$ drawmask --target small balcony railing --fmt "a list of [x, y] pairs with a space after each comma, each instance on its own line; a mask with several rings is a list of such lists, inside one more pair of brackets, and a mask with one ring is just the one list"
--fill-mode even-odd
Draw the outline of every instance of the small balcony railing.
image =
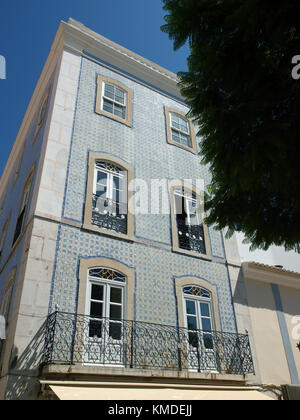
[[193, 251], [202, 254], [206, 254], [206, 249], [204, 237], [204, 231], [202, 225], [189, 225], [184, 222], [186, 221], [182, 219], [178, 219], [177, 222], [178, 235], [178, 239], [179, 247], [183, 249]]
[[211, 331], [190, 330], [173, 326], [125, 320], [115, 320], [104, 318], [92, 318], [84, 315], [56, 312], [47, 318], [44, 354], [44, 364], [81, 364], [107, 366], [116, 366], [137, 369], [157, 369], [188, 370], [200, 372], [210, 372], [242, 375], [254, 373], [254, 369], [248, 335]]
[[92, 224], [96, 225], [101, 228], [111, 230], [125, 234], [127, 233], [127, 204], [114, 201], [95, 194], [93, 194], [92, 205]]

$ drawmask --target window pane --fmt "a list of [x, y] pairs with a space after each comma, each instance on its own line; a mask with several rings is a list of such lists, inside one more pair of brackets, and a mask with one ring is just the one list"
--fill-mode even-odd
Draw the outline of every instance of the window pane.
[[103, 101], [103, 110], [104, 110], [110, 113], [113, 113], [113, 104], [109, 101], [105, 99]]
[[202, 315], [204, 317], [210, 317], [210, 315], [209, 304], [205, 303], [200, 303], [201, 316]]
[[125, 108], [122, 106], [115, 104], [114, 105], [114, 114], [122, 118], [125, 118]]
[[178, 122], [172, 121], [172, 127], [178, 129], [180, 129], [180, 126]]
[[125, 100], [125, 92], [122, 90], [118, 88], [116, 88], [115, 95], [115, 100], [123, 104], [124, 104]]
[[116, 303], [122, 303], [122, 289], [118, 288], [113, 288], [112, 286], [110, 296], [110, 301]]
[[107, 183], [107, 175], [106, 173], [99, 170], [97, 172], [97, 183], [102, 185], [106, 185]]
[[185, 135], [181, 133], [179, 133], [180, 140], [179, 138], [180, 143], [184, 144], [185, 145], [191, 147], [190, 137]]
[[106, 195], [107, 187], [107, 174], [103, 172], [99, 171], [97, 171], [97, 177], [96, 190], [96, 194], [99, 195]]
[[190, 331], [188, 335], [189, 341], [189, 345], [196, 348], [198, 347], [198, 338], [196, 333], [192, 333]]
[[171, 118], [172, 122], [180, 123], [179, 122], [179, 116], [177, 114], [171, 113]]
[[104, 96], [108, 97], [112, 99], [114, 99], [114, 86], [109, 84], [105, 84]]
[[197, 322], [195, 317], [188, 316], [187, 318], [188, 324], [188, 329], [191, 330], [196, 330], [197, 328]]
[[121, 340], [121, 324], [117, 323], [110, 323], [109, 328], [109, 335], [112, 339], [117, 340]]
[[180, 143], [180, 141], [179, 132], [176, 131], [172, 129], [172, 140], [176, 142]]
[[103, 304], [101, 303], [95, 302], [91, 302], [90, 315], [92, 317], [102, 317], [103, 315]]
[[196, 314], [195, 302], [193, 301], [188, 301], [187, 299], [186, 304], [186, 308], [187, 314]]
[[95, 300], [103, 301], [103, 289], [104, 289], [102, 285], [97, 285], [93, 284], [92, 287], [91, 297], [94, 301]]
[[185, 223], [186, 216], [187, 218], [185, 202], [185, 198], [176, 194], [174, 195], [175, 199], [175, 210], [177, 217], [177, 219], [183, 220]]
[[202, 327], [203, 331], [211, 331], [211, 324], [210, 319], [204, 318], [202, 318]]
[[120, 191], [115, 189], [113, 189], [113, 200], [117, 203], [119, 203], [121, 201], [120, 198]]
[[116, 189], [120, 189], [121, 187], [121, 179], [118, 177], [117, 176], [113, 176], [113, 187]]
[[105, 91], [114, 92], [114, 85], [113, 85], [109, 83], [105, 83]]
[[120, 320], [122, 317], [122, 306], [118, 305], [112, 305], [111, 303], [110, 308], [110, 318], [113, 319]]
[[91, 338], [95, 337], [100, 338], [102, 337], [102, 322], [96, 321], [90, 321], [89, 326], [89, 337]]
[[206, 349], [208, 349], [213, 350], [214, 348], [213, 342], [213, 338], [212, 335], [208, 334], [204, 334], [203, 339], [204, 345]]
[[180, 117], [179, 118], [179, 126], [180, 130], [186, 132], [184, 133], [189, 133], [189, 129], [188, 122], [184, 119]]

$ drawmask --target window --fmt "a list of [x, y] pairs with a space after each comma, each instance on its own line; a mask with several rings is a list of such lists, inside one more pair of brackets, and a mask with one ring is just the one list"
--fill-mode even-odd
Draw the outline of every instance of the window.
[[79, 267], [79, 287], [77, 313], [84, 314], [84, 340], [82, 340], [82, 328], [79, 328], [78, 335], [78, 353], [84, 355], [83, 359], [83, 363], [96, 363], [110, 365], [126, 365], [126, 359], [130, 356], [125, 352], [130, 327], [134, 316], [134, 288], [135, 274], [134, 270], [119, 262], [105, 258], [100, 257], [94, 258], [81, 259]]
[[125, 361], [123, 349], [126, 338], [123, 319], [124, 319], [124, 302], [126, 279], [125, 275], [117, 271], [104, 267], [99, 268], [94, 268], [89, 270], [88, 297], [86, 313], [89, 317], [88, 333], [85, 339], [85, 352], [84, 363], [112, 364], [123, 365]]
[[192, 146], [191, 136], [190, 135], [189, 124], [187, 120], [177, 114], [173, 113], [170, 113], [170, 117], [171, 131], [172, 139], [173, 141], [184, 145], [191, 148]]
[[122, 166], [120, 165], [121, 161], [118, 159], [107, 161], [107, 156], [98, 153], [90, 153], [89, 160], [89, 169], [84, 223], [85, 227], [102, 233], [117, 235], [129, 236], [133, 235], [133, 215], [128, 210], [128, 202], [132, 193], [128, 191], [128, 183], [132, 178], [132, 170], [122, 162]]
[[169, 144], [175, 145], [191, 152], [196, 153], [196, 146], [193, 126], [192, 121], [185, 116], [185, 114], [177, 110], [172, 109], [165, 107], [165, 111], [167, 131], [167, 140]]
[[208, 231], [207, 227], [203, 222], [204, 215], [201, 211], [201, 205], [200, 194], [192, 187], [188, 188], [179, 184], [178, 186], [175, 185], [170, 187], [171, 201], [172, 233], [173, 241], [173, 250], [195, 255], [210, 256], [210, 248]]
[[104, 91], [102, 100], [103, 100], [102, 108], [106, 111], [123, 119], [127, 118], [126, 117], [126, 92], [122, 89], [112, 84], [108, 83], [104, 83]]
[[42, 101], [39, 112], [37, 116], [37, 118], [35, 132], [34, 134], [32, 143], [34, 143], [44, 123], [47, 109], [49, 96], [49, 89], [46, 95]]
[[0, 262], [2, 257], [5, 244], [7, 233], [10, 217], [10, 215], [6, 220], [4, 225], [2, 229], [0, 241]]
[[131, 127], [132, 123], [132, 94], [130, 90], [126, 87], [117, 81], [104, 77], [98, 75], [97, 84], [96, 113], [109, 117], [125, 124]]
[[8, 323], [11, 305], [14, 286], [16, 270], [17, 269], [13, 269], [8, 278], [4, 286], [0, 302], [0, 315], [3, 315], [6, 321], [6, 323]]
[[212, 304], [211, 293], [207, 290], [198, 286], [192, 285], [183, 287], [185, 326], [187, 330], [188, 365], [191, 370], [204, 370], [217, 371], [217, 361], [215, 345], [216, 339], [214, 329], [214, 324]]
[[106, 334], [108, 339], [112, 339], [121, 340], [121, 335], [122, 320], [124, 317], [124, 304], [125, 282], [125, 276], [117, 271], [105, 268], [94, 268], [89, 270], [89, 293], [88, 312], [91, 319], [89, 327], [89, 337], [105, 338]]
[[33, 170], [32, 170], [26, 181], [23, 191], [21, 203], [18, 215], [15, 231], [13, 241], [13, 246], [23, 231], [26, 214], [29, 198], [30, 194], [33, 175]]
[[186, 356], [186, 368], [194, 371], [217, 371], [219, 366], [218, 353], [220, 349], [218, 347], [219, 344], [218, 339], [221, 328], [218, 307], [219, 309], [217, 288], [213, 285], [205, 280], [197, 277], [177, 277], [175, 280], [175, 287], [178, 309], [178, 318], [179, 326], [184, 332], [183, 336], [185, 337], [182, 347], [183, 351]]
[[126, 234], [127, 232], [127, 193], [126, 189], [127, 185], [126, 178], [126, 173], [120, 168], [108, 162], [102, 161], [96, 161], [94, 177], [93, 198], [93, 203], [92, 224], [103, 228], [112, 230]]
[[198, 333], [195, 331], [200, 330], [204, 348], [209, 349], [213, 349], [213, 340], [212, 333], [214, 326], [211, 296], [209, 291], [198, 286], [184, 286], [183, 291], [186, 326], [188, 330], [189, 344], [193, 347], [197, 348]]
[[206, 254], [206, 250], [203, 225], [201, 217], [197, 208], [198, 203], [196, 195], [191, 192], [184, 192], [180, 187], [174, 190], [174, 196], [177, 228], [178, 234], [178, 242], [180, 248]]

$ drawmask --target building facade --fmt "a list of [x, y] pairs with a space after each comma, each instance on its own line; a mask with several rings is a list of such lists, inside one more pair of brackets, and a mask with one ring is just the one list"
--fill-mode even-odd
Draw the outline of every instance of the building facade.
[[222, 233], [206, 226], [201, 205], [203, 187], [210, 182], [209, 169], [199, 163], [197, 129], [186, 115], [188, 110], [180, 94], [175, 75], [98, 35], [74, 20], [61, 24], [29, 106], [1, 180], [1, 208], [0, 313], [6, 321], [6, 339], [2, 345], [0, 395], [1, 399], [22, 399], [83, 397], [88, 390], [99, 398], [128, 398], [128, 392], [144, 399], [169, 399], [266, 398], [260, 386], [262, 382], [255, 351], [253, 330], [246, 296], [233, 294], [241, 264], [235, 240], [225, 240]]

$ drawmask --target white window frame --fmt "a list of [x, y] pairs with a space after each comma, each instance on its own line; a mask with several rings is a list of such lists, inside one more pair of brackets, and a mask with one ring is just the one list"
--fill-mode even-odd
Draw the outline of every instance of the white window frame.
[[[120, 189], [121, 195], [126, 193], [125, 192], [126, 182], [126, 177], [124, 171], [122, 171], [120, 167], [118, 172], [110, 171], [110, 170], [97, 166], [97, 162], [96, 162], [94, 170], [93, 195], [97, 193], [97, 178], [98, 172], [101, 172], [106, 174], [107, 175], [106, 196], [105, 198], [109, 199], [114, 201], [113, 197], [114, 183], [114, 177], [119, 178], [120, 180], [120, 185], [123, 187]], [[120, 201], [115, 201], [119, 203], [122, 201], [118, 200]]]
[[[93, 317], [90, 312], [90, 306], [91, 302], [98, 302], [103, 304], [103, 311], [102, 318], [110, 319], [110, 308], [111, 304], [117, 306], [121, 306], [121, 321], [124, 320], [124, 313], [125, 307], [124, 309], [125, 295], [125, 283], [120, 282], [116, 281], [96, 278], [89, 275], [89, 289], [87, 295], [87, 312], [89, 316], [93, 319]], [[110, 302], [110, 292], [112, 288], [117, 288], [122, 290], [122, 303]], [[92, 285], [98, 285], [103, 286], [103, 301], [92, 299]], [[116, 322], [118, 320], [111, 319]]]
[[[93, 336], [95, 337], [89, 337], [90, 331], [85, 339], [88, 348], [95, 344], [99, 348], [104, 345], [106, 349], [101, 355], [101, 357], [98, 361], [94, 359], [92, 364], [95, 364], [109, 366], [122, 366], [122, 352], [120, 355], [120, 359], [115, 364], [113, 360], [107, 363], [106, 357], [109, 357], [109, 346], [118, 346], [122, 347], [124, 345], [123, 328], [123, 320], [125, 319], [127, 295], [127, 287], [126, 276], [124, 276], [124, 281], [113, 280], [92, 276], [89, 272], [87, 273], [88, 279], [87, 283], [86, 304], [85, 312], [88, 317], [88, 323], [93, 322], [97, 322], [102, 323], [101, 337]], [[110, 337], [109, 333], [110, 323], [116, 324], [120, 324], [121, 332], [121, 339], [116, 339]], [[110, 301], [110, 292], [112, 288], [117, 288], [122, 290], [122, 300], [121, 304]], [[92, 299], [92, 285], [98, 285], [103, 286], [103, 301]], [[102, 303], [102, 317], [94, 317], [91, 313], [91, 301]], [[110, 318], [110, 311], [111, 305], [121, 306], [121, 318], [119, 319]], [[84, 364], [90, 365], [91, 361], [85, 356]], [[101, 268], [106, 269], [106, 267], [99, 267]], [[104, 357], [105, 363], [102, 361]], [[110, 270], [114, 271], [116, 270], [112, 269]]]
[[[174, 202], [175, 210], [177, 210], [176, 207], [176, 196], [181, 196], [184, 200], [184, 207], [187, 217], [187, 225], [200, 225], [201, 223], [201, 219], [198, 209], [197, 211], [197, 206], [199, 202], [199, 201], [196, 194], [191, 192], [187, 193], [183, 193], [179, 191], [179, 188], [178, 188], [174, 190], [174, 195], [173, 193], [174, 198]], [[195, 212], [191, 213], [189, 203], [191, 203], [196, 206], [195, 207]], [[192, 223], [192, 220], [191, 215], [195, 215], [197, 219], [197, 223]], [[193, 198], [194, 195], [197, 198]]]
[[[127, 101], [128, 103], [127, 96], [127, 92], [123, 89], [115, 84], [111, 82], [104, 81], [103, 84], [102, 92], [101, 105], [101, 109], [106, 112], [110, 113], [115, 116], [122, 119], [126, 120], [128, 111], [127, 106]], [[105, 96], [105, 89], [106, 85], [108, 85], [113, 86], [114, 90], [114, 99], [111, 98], [107, 96]], [[116, 100], [115, 97], [115, 90], [118, 89], [123, 92], [124, 96], [124, 102], [122, 103]], [[114, 112], [114, 106], [115, 104], [123, 108], [124, 110], [124, 117], [119, 115]], [[106, 100], [111, 103], [112, 103], [113, 108], [113, 112], [107, 111], [109, 110], [104, 109], [104, 100]]]
[[[169, 115], [170, 121], [171, 137], [173, 141], [186, 147], [191, 148], [192, 148], [192, 140], [190, 130], [190, 126], [189, 121], [182, 116], [174, 112], [170, 112]], [[172, 117], [173, 115], [178, 117], [178, 118], [186, 123], [187, 129], [188, 131], [186, 132], [177, 127], [174, 127]], [[178, 141], [173, 139], [173, 135], [172, 131], [176, 131], [178, 134], [180, 139], [179, 143]], [[182, 140], [182, 136], [184, 136], [184, 138], [188, 138], [187, 144], [186, 144], [180, 140]]]
[[[214, 307], [211, 292], [208, 290], [198, 286], [200, 289], [204, 289], [209, 294], [209, 298], [190, 294], [185, 294], [184, 289], [187, 287], [196, 287], [192, 285], [185, 285], [182, 289], [184, 323], [184, 327], [186, 328], [187, 345], [190, 350], [189, 351], [190, 357], [194, 352], [194, 357], [198, 357], [198, 347], [208, 355], [209, 355], [210, 366], [206, 366], [205, 369], [215, 373], [217, 373], [217, 360], [215, 359], [216, 351], [214, 342], [215, 326]], [[188, 314], [187, 309], [187, 301], [191, 301], [195, 303], [195, 314]], [[188, 316], [192, 317], [196, 319], [196, 330], [189, 329], [188, 324]], [[209, 308], [209, 312], [210, 316], [203, 316], [201, 312], [201, 303], [207, 304]], [[197, 342], [197, 347], [192, 346], [189, 344], [190, 334], [195, 334]], [[203, 319], [209, 319], [211, 329], [206, 331], [203, 327]], [[195, 367], [192, 362], [190, 369], [192, 371], [197, 371], [201, 366], [201, 362], [199, 362], [199, 366]], [[207, 346], [206, 341], [209, 336], [211, 338], [212, 348]]]
[[[183, 301], [184, 317], [185, 327], [188, 328], [188, 322], [187, 317], [189, 316], [196, 317], [197, 327], [198, 330], [204, 331], [202, 323], [202, 319], [209, 319], [211, 324], [211, 332], [215, 331], [215, 324], [214, 317], [213, 304], [211, 296], [211, 292], [207, 291], [210, 295], [210, 298], [193, 295], [185, 294], [184, 289], [190, 285], [187, 285], [183, 287], [182, 292]], [[196, 314], [188, 314], [187, 311], [186, 306], [186, 302], [187, 300], [194, 301], [197, 303], [195, 304], [196, 310]], [[201, 313], [200, 305], [201, 303], [205, 303], [209, 305], [209, 307], [210, 317], [204, 316]], [[195, 286], [198, 287], [200, 286]]]

